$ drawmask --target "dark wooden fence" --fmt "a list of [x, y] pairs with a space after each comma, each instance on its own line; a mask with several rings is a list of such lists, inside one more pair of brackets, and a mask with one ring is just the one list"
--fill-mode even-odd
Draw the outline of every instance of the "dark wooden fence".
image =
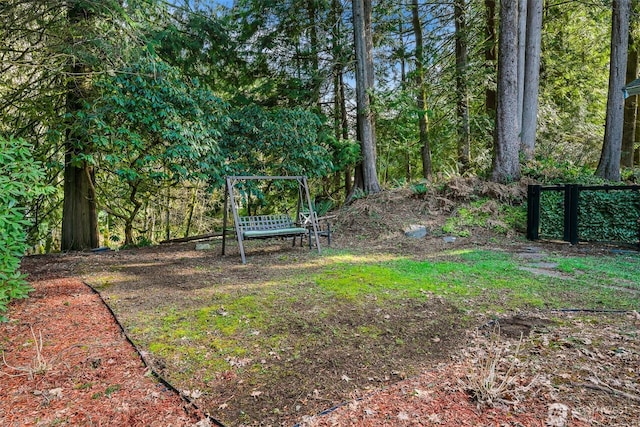
[[[528, 185], [527, 214], [527, 238], [530, 240], [538, 240], [540, 229], [540, 201], [541, 193], [546, 191], [559, 192], [564, 192], [564, 213], [563, 240], [577, 245], [580, 237], [578, 231], [578, 227], [580, 218], [579, 211], [579, 207], [580, 195], [582, 191], [640, 191], [640, 185], [614, 186], [609, 185], [593, 186], [587, 186], [576, 184], [567, 184], [554, 186]], [[636, 225], [638, 232], [638, 244], [640, 248], [640, 218], [636, 218]]]

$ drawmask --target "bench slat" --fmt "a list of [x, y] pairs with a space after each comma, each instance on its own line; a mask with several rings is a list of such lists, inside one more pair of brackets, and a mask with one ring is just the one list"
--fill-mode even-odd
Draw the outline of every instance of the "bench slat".
[[251, 230], [243, 232], [243, 236], [246, 238], [281, 236], [300, 235], [305, 235], [308, 231], [304, 228], [284, 228], [282, 229], [258, 230]]
[[307, 230], [303, 227], [297, 227], [290, 217], [284, 213], [280, 215], [271, 215], [245, 216], [239, 218], [239, 224], [244, 238], [250, 238], [300, 235], [306, 234]]

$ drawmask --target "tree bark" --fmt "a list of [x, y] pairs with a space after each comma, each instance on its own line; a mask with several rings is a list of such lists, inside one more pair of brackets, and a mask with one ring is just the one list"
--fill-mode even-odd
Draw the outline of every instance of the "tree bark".
[[[344, 76], [345, 62], [342, 51], [342, 47], [339, 41], [341, 38], [342, 24], [341, 17], [343, 12], [342, 3], [338, 0], [332, 0], [331, 7], [331, 31], [333, 63], [333, 75], [334, 109], [333, 113], [334, 123], [334, 135], [337, 140], [341, 139], [345, 140], [349, 139], [348, 122], [348, 118], [346, 106]], [[345, 199], [351, 194], [352, 180], [351, 166], [347, 166], [342, 173], [344, 186], [344, 195]], [[336, 182], [340, 181], [340, 172], [338, 172]], [[340, 185], [335, 185], [339, 189]]]
[[467, 83], [467, 73], [468, 57], [466, 27], [466, 4], [465, 0], [456, 0], [454, 4], [455, 34], [456, 56], [456, 108], [458, 123], [458, 142], [457, 147], [458, 160], [462, 173], [469, 169], [470, 162], [470, 134], [469, 111], [469, 99]]
[[320, 88], [322, 80], [320, 76], [318, 47], [317, 14], [317, 9], [316, 0], [307, 0], [307, 11], [309, 22], [309, 37], [312, 75], [311, 80], [313, 95], [317, 110], [321, 111], [321, 104]]
[[485, 89], [485, 112], [490, 116], [494, 117], [497, 106], [497, 95], [494, 83], [496, 74], [496, 25], [495, 21], [496, 9], [496, 0], [485, 0], [485, 41], [484, 46], [485, 60], [485, 64], [489, 78], [488, 82]]
[[170, 212], [170, 208], [171, 194], [169, 186], [167, 186], [165, 196], [164, 215], [165, 213], [164, 224], [164, 230], [165, 240], [169, 240], [171, 235]]
[[[375, 124], [371, 107], [370, 91], [373, 87], [373, 74], [371, 16], [371, 0], [352, 0], [353, 13], [354, 39], [356, 59], [356, 89], [357, 111], [357, 121], [362, 152], [362, 162], [361, 167], [362, 177], [361, 189], [367, 194], [376, 193], [381, 190], [377, 176], [376, 161], [376, 151]], [[357, 178], [355, 184], [359, 184]]]
[[622, 90], [625, 83], [630, 12], [630, 0], [613, 0], [611, 45], [609, 83], [604, 141], [599, 163], [595, 174], [609, 181], [620, 181], [620, 169], [621, 151], [624, 116], [624, 96]]
[[[401, 51], [399, 55], [400, 63], [400, 68], [401, 72], [400, 75], [400, 79], [401, 87], [405, 87], [406, 82], [407, 78], [407, 51], [405, 42], [404, 37], [400, 37]], [[404, 9], [400, 6], [399, 11], [398, 22], [398, 26], [399, 34], [402, 35], [404, 34]]]
[[[636, 113], [636, 119], [634, 135], [634, 141], [640, 141], [640, 114]], [[640, 147], [636, 147], [633, 154], [634, 164], [640, 164]], [[637, 96], [636, 99], [636, 108], [638, 108]]]
[[185, 230], [184, 237], [189, 237], [195, 207], [197, 200], [198, 186], [197, 184], [193, 186], [192, 195], [190, 203], [188, 207], [188, 213], [185, 222]]
[[[637, 94], [625, 100], [624, 115], [624, 120], [623, 135], [621, 153], [621, 166], [631, 168], [634, 166], [634, 149], [636, 138], [636, 132], [638, 108]], [[629, 46], [626, 73], [626, 84], [636, 79], [638, 75], [638, 49], [630, 31], [629, 40]]]
[[526, 41], [525, 46], [525, 60], [524, 83], [521, 136], [521, 148], [525, 158], [529, 160], [534, 157], [537, 125], [538, 101], [540, 70], [541, 42], [543, 0], [528, 0]]
[[415, 80], [417, 91], [417, 106], [419, 117], [419, 141], [421, 148], [421, 157], [423, 173], [423, 178], [427, 179], [431, 179], [432, 175], [432, 169], [431, 152], [429, 136], [427, 108], [427, 93], [424, 78], [424, 62], [422, 25], [419, 14], [418, 1], [412, 0], [412, 22], [415, 40], [415, 57], [416, 75]]
[[[66, 131], [65, 144], [64, 193], [61, 249], [65, 251], [72, 250], [85, 250], [99, 247], [99, 232], [98, 228], [94, 169], [89, 163], [81, 159], [81, 155], [88, 154], [88, 141], [78, 140], [73, 131], [73, 126], [70, 122]], [[68, 116], [72, 117], [82, 109], [83, 101], [87, 98], [90, 87], [90, 82], [88, 76], [90, 70], [87, 65], [76, 59], [72, 59], [68, 68], [70, 77], [66, 89], [66, 112]], [[70, 26], [74, 26], [89, 18], [89, 12], [79, 3], [70, 3], [67, 8], [67, 15]]]
[[130, 189], [129, 200], [133, 206], [133, 210], [127, 216], [123, 216], [125, 223], [125, 239], [124, 246], [131, 246], [135, 244], [135, 240], [133, 236], [133, 223], [138, 213], [142, 206], [141, 202], [137, 200], [138, 184], [134, 182], [130, 182], [129, 185]]
[[94, 182], [95, 178], [93, 168], [87, 164], [75, 165], [75, 158], [79, 153], [68, 136], [66, 146], [64, 177], [64, 192], [61, 251], [93, 249], [99, 246], [99, 236], [97, 220], [97, 212]]
[[527, 20], [527, 6], [528, 0], [517, 0], [518, 6], [517, 14], [518, 18], [517, 48], [518, 54], [518, 68], [517, 73], [518, 85], [518, 101], [517, 105], [518, 123], [518, 136], [520, 139], [522, 126], [522, 114], [524, 102], [525, 73], [526, 53]]
[[[340, 92], [341, 123], [342, 125], [342, 137], [345, 141], [349, 138], [348, 125], [348, 118], [346, 106], [344, 75], [341, 69], [339, 78]], [[345, 198], [349, 196], [352, 192], [353, 182], [353, 173], [351, 167], [347, 167], [344, 175], [345, 191]]]
[[498, 182], [508, 182], [520, 179], [517, 103], [518, 103], [517, 73], [518, 67], [517, 40], [518, 29], [517, 10], [518, 0], [503, 0], [501, 4], [500, 17], [500, 27], [498, 61], [498, 85], [496, 119], [496, 127], [494, 135], [494, 151], [492, 179]]

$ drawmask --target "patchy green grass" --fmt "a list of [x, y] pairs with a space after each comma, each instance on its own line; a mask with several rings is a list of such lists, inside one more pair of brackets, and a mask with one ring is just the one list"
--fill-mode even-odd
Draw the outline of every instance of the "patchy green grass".
[[638, 256], [623, 258], [614, 256], [594, 258], [549, 258], [558, 264], [558, 272], [563, 273], [562, 277], [535, 274], [521, 269], [522, 261], [507, 253], [472, 250], [449, 254], [423, 262], [402, 258], [372, 264], [343, 262], [329, 266], [313, 278], [319, 285], [333, 296], [352, 300], [368, 296], [384, 299], [391, 299], [400, 297], [421, 298], [427, 292], [442, 296], [463, 308], [473, 308], [488, 311], [503, 311], [530, 308], [561, 308], [569, 306], [579, 306], [585, 308], [633, 309], [638, 307], [638, 296], [628, 295], [606, 287], [627, 283], [631, 288], [640, 289], [640, 277], [637, 273], [640, 264]]
[[582, 280], [587, 283], [602, 285], [625, 285], [631, 288], [640, 290], [640, 273], [637, 254], [629, 255], [623, 254], [614, 256], [604, 256], [596, 257], [592, 256], [576, 258], [556, 258], [559, 270], [572, 275]]
[[[500, 312], [568, 308], [627, 310], [640, 308], [640, 256], [563, 257], [555, 255], [532, 263], [507, 252], [469, 249], [436, 254], [423, 261], [399, 256], [329, 250], [321, 257], [311, 255], [294, 263], [282, 260], [229, 269], [193, 268], [192, 281], [198, 281], [198, 286], [187, 292], [167, 286], [155, 306], [150, 303], [120, 309], [114, 301], [115, 312], [121, 312], [131, 337], [150, 354], [158, 369], [179, 388], [204, 390], [204, 404], [224, 420], [232, 424], [268, 421], [275, 424], [296, 420], [297, 408], [303, 413], [311, 413], [328, 406], [317, 394], [338, 401], [345, 400], [352, 391], [381, 386], [397, 380], [393, 375], [414, 375], [430, 360], [442, 360], [460, 344], [464, 329], [479, 317], [488, 318]], [[108, 288], [113, 300], [128, 297], [126, 286], [114, 284]], [[521, 269], [542, 261], [558, 267], [548, 267], [549, 275]]]

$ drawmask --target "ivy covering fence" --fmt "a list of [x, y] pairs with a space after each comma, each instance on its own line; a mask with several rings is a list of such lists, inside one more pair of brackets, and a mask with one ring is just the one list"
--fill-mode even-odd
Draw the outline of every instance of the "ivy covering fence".
[[640, 244], [640, 185], [616, 186], [587, 186], [572, 184], [551, 186], [530, 185], [528, 192], [528, 222], [527, 235], [529, 239], [548, 238], [568, 241], [574, 244], [580, 241]]

